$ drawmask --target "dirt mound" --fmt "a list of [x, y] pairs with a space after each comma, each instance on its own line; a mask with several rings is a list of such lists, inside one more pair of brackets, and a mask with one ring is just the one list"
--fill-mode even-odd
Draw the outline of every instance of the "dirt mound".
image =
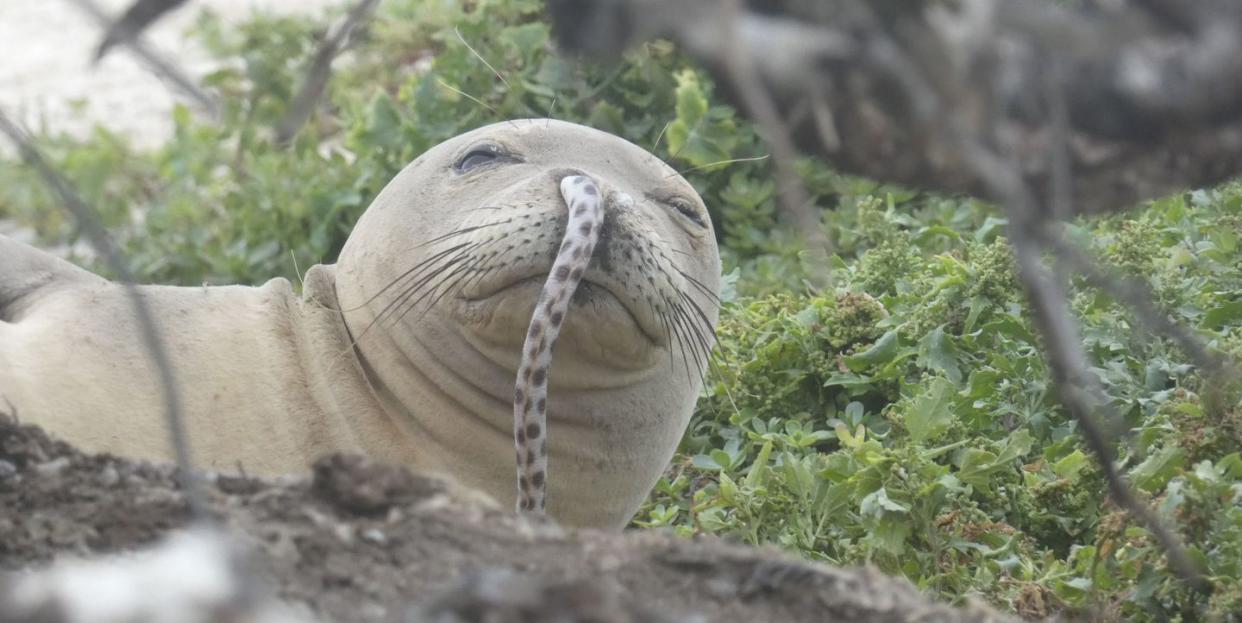
[[[843, 570], [801, 562], [774, 550], [738, 547], [714, 538], [687, 540], [651, 530], [616, 534], [585, 530], [563, 530], [550, 522], [521, 520], [478, 495], [445, 481], [353, 456], [330, 456], [318, 462], [310, 479], [275, 482], [224, 476], [208, 477], [211, 513], [253, 550], [254, 571], [284, 602], [303, 605], [328, 621], [722, 621], [1008, 621], [984, 608], [958, 610], [932, 603], [907, 583], [868, 569]], [[0, 417], [0, 572], [30, 569], [64, 554], [89, 556], [132, 549], [152, 542], [189, 522], [188, 506], [177, 488], [174, 468], [82, 453], [34, 428]]]

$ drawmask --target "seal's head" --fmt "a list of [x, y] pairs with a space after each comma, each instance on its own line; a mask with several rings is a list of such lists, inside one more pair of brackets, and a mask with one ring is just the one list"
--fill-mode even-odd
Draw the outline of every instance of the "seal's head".
[[337, 271], [337, 294], [365, 372], [386, 410], [415, 440], [413, 463], [446, 472], [505, 501], [513, 500], [513, 384], [532, 311], [560, 246], [568, 214], [559, 184], [566, 176], [585, 175], [595, 181], [604, 200], [600, 237], [572, 300], [556, 347], [548, 384], [549, 514], [569, 524], [620, 527], [628, 520], [665, 467], [683, 433], [696, 400], [718, 312], [720, 263], [710, 220], [698, 194], [678, 173], [638, 146], [604, 132], [555, 120], [522, 120], [489, 125], [433, 147], [402, 171], [382, 192], [360, 220], [341, 253]]

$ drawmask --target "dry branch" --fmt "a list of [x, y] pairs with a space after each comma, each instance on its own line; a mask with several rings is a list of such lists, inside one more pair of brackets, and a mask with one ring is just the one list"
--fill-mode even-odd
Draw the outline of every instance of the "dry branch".
[[132, 305], [143, 346], [150, 356], [158, 372], [171, 444], [180, 471], [179, 477], [195, 517], [203, 520], [207, 518], [199, 483], [192, 463], [188, 437], [181, 411], [181, 388], [177, 380], [177, 375], [165, 345], [161, 339], [156, 320], [150, 308], [137, 289], [135, 277], [121, 253], [113, 243], [96, 210], [82, 199], [63, 175], [46, 160], [24, 131], [0, 109], [0, 133], [14, 144], [24, 162], [34, 170], [57, 197], [98, 254], [119, 279]]
[[[985, 184], [957, 149], [950, 123], [987, 135], [996, 149], [1013, 157], [1042, 205], [1047, 205], [1054, 172], [1055, 108], [1048, 100], [1049, 84], [1065, 96], [1070, 203], [1077, 214], [1114, 211], [1179, 190], [1222, 182], [1242, 170], [1242, 18], [1242, 5], [1226, 1], [1124, 0], [1089, 2], [1077, 8], [1026, 0], [890, 0], [876, 3], [853, 0], [751, 0], [739, 19], [735, 40], [718, 37], [719, 4], [714, 0], [550, 0], [549, 6], [563, 47], [607, 57], [654, 37], [671, 37], [728, 83], [730, 54], [745, 51], [801, 150], [821, 156], [842, 172], [925, 189], [989, 196]], [[892, 71], [894, 51], [911, 60], [925, 88], [910, 90], [909, 75]], [[943, 109], [932, 115], [931, 99], [942, 101]]]
[[[114, 43], [126, 45], [154, 74], [170, 83], [173, 87], [187, 96], [207, 115], [215, 119], [219, 114], [219, 108], [214, 98], [199, 86], [197, 81], [189, 77], [174, 64], [146, 45], [140, 34], [141, 29], [133, 30], [128, 27], [122, 27], [123, 32], [117, 32], [120, 38]], [[108, 14], [93, 0], [70, 0], [109, 32], [119, 24], [125, 21], [124, 17], [115, 24]], [[98, 55], [106, 54], [107, 48], [101, 46]]]
[[140, 35], [146, 28], [160, 18], [184, 4], [186, 0], [136, 0], [126, 12], [107, 29], [103, 39], [97, 48], [95, 57], [97, 61], [103, 58], [115, 45], [130, 42]]
[[331, 76], [331, 67], [333, 62], [347, 46], [357, 30], [363, 27], [373, 14], [380, 0], [358, 0], [343, 19], [327, 33], [316, 50], [299, 92], [291, 102], [285, 115], [277, 126], [276, 141], [282, 144], [289, 142], [306, 122], [309, 118], [325, 92]]

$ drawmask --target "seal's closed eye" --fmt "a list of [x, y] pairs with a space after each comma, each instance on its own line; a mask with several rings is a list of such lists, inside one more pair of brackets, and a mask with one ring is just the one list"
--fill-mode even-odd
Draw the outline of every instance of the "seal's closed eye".
[[481, 143], [473, 146], [462, 155], [453, 166], [458, 174], [465, 173], [485, 165], [501, 162], [517, 160], [513, 156], [499, 146], [493, 143]]
[[668, 200], [668, 203], [679, 213], [700, 227], [707, 227], [703, 215], [688, 201], [682, 198], [675, 197]]
[[648, 199], [671, 208], [677, 212], [682, 217], [702, 229], [707, 227], [707, 217], [694, 202], [679, 193], [664, 191], [646, 192]]

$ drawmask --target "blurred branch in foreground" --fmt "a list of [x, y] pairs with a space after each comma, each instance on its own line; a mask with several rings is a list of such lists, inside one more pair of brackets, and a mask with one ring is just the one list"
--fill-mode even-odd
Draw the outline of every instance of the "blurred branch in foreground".
[[1047, 205], [1055, 173], [1056, 105], [1050, 93], [1064, 93], [1068, 134], [1065, 141], [1070, 175], [1069, 196], [1074, 214], [1116, 211], [1181, 189], [1216, 184], [1242, 171], [1242, 40], [1242, 5], [1221, 0], [1185, 3], [1163, 0], [1088, 2], [1077, 8], [1024, 0], [909, 0], [874, 2], [855, 0], [751, 0], [732, 25], [714, 0], [594, 0], [579, 2], [552, 0], [548, 3], [562, 47], [608, 57], [652, 37], [670, 37], [713, 70], [735, 93], [745, 87], [727, 80], [730, 55], [744, 49], [762, 88], [776, 104], [798, 148], [823, 157], [839, 171], [918, 188], [987, 196], [986, 185], [957, 149], [954, 124], [1015, 160], [1041, 205]]
[[364, 26], [374, 13], [380, 0], [358, 0], [343, 19], [328, 32], [318, 47], [299, 91], [290, 104], [286, 113], [277, 128], [276, 141], [282, 144], [289, 142], [310, 117], [326, 89], [330, 78], [332, 62], [347, 48], [355, 32]]
[[201, 88], [196, 80], [188, 76], [173, 63], [149, 47], [140, 37], [140, 30], [156, 18], [152, 17], [137, 30], [133, 30], [128, 26], [123, 28], [119, 24], [124, 23], [128, 16], [123, 17], [115, 24], [110, 16], [93, 0], [70, 0], [103, 27], [109, 29], [104, 41], [107, 46], [101, 45], [96, 58], [101, 57], [112, 44], [108, 43], [108, 39], [113, 36], [113, 29], [122, 28], [117, 34], [120, 38], [115, 43], [123, 43], [155, 74], [168, 82], [176, 89], [191, 99], [197, 107], [213, 119], [219, 116], [219, 107], [214, 97]]
[[122, 43], [131, 43], [150, 25], [161, 17], [184, 4], [187, 0], [137, 0], [127, 11], [108, 28], [103, 39], [96, 50], [95, 61], [101, 60], [115, 45]]
[[1140, 520], [1163, 546], [1171, 566], [1192, 586], [1208, 588], [1177, 537], [1137, 496], [1115, 466], [1116, 424], [1092, 372], [1063, 287], [1042, 262], [1049, 253], [1131, 307], [1155, 330], [1179, 343], [1208, 377], [1219, 378], [1227, 369], [1193, 334], [1176, 326], [1147, 294], [1093, 266], [1084, 266], [1086, 254], [1058, 238], [1057, 223], [1072, 216], [1120, 211], [1146, 200], [1188, 188], [1223, 182], [1242, 170], [1242, 5], [1220, 0], [1186, 3], [1163, 0], [1086, 2], [1074, 7], [1020, 0], [891, 0], [753, 0], [726, 12], [713, 0], [589, 0], [548, 2], [562, 47], [611, 59], [627, 48], [652, 38], [668, 37], [712, 69], [744, 111], [765, 129], [774, 151], [791, 141], [801, 152], [818, 155], [842, 172], [927, 190], [982, 196], [1000, 203], [1007, 211], [1019, 277], [1027, 292], [1059, 398], [1100, 463], [1114, 501]]

